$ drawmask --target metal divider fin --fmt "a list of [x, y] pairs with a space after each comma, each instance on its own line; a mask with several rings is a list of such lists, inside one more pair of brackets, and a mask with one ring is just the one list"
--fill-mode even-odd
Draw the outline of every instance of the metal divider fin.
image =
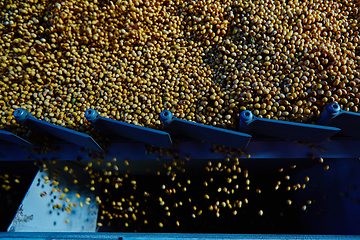
[[1, 140], [12, 143], [23, 146], [28, 147], [34, 147], [31, 143], [20, 137], [10, 132], [5, 131], [1, 130], [0, 131], [0, 140]]
[[324, 126], [284, 121], [267, 119], [257, 117], [252, 114], [250, 110], [246, 110], [241, 112], [240, 116], [239, 131], [248, 133], [252, 135], [261, 136], [273, 137], [277, 138], [310, 142], [320, 142], [324, 141], [339, 131], [341, 129], [334, 127]]
[[329, 104], [328, 104], [323, 112], [320, 117], [318, 124], [330, 126], [337, 127], [341, 129], [342, 130], [337, 133], [344, 136], [346, 136], [356, 138], [360, 138], [360, 114], [358, 113], [351, 112], [342, 110], [339, 104], [337, 103], [331, 103]]
[[102, 118], [97, 111], [92, 109], [88, 109], [85, 114], [86, 119], [97, 129], [101, 132], [108, 135], [119, 135], [131, 139], [150, 144], [162, 147], [169, 148], [173, 148], [172, 141], [169, 134], [165, 132], [149, 128], [123, 122], [103, 117]]
[[64, 140], [70, 142], [101, 152], [104, 150], [95, 142], [93, 138], [86, 134], [82, 133], [59, 126], [37, 119], [30, 114], [30, 113], [23, 109], [18, 109], [13, 112], [15, 119], [23, 124], [29, 128], [33, 129], [35, 131], [42, 133], [46, 133], [54, 136]]
[[164, 125], [167, 131], [172, 135], [181, 135], [193, 138], [200, 140], [218, 144], [238, 149], [244, 149], [248, 144], [251, 138], [251, 136], [247, 134], [243, 133], [215, 127], [201, 124], [176, 118], [170, 111], [165, 110], [161, 113], [160, 118]]

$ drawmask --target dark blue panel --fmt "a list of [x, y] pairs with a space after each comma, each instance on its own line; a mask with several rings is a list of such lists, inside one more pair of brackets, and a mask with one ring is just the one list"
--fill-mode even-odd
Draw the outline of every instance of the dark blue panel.
[[164, 125], [167, 131], [172, 135], [179, 135], [186, 136], [197, 139], [230, 147], [240, 149], [244, 149], [250, 141], [251, 137], [250, 135], [238, 132], [214, 127], [184, 120], [175, 118], [169, 110], [165, 110], [161, 113], [160, 118]]
[[12, 133], [0, 130], [0, 140], [1, 140], [9, 142], [23, 146], [28, 147], [33, 147], [33, 145], [29, 142]]
[[[299, 209], [299, 213], [303, 228], [307, 232], [311, 234], [360, 234], [360, 229], [359, 225], [360, 221], [360, 193], [359, 189], [360, 179], [360, 164], [358, 159], [326, 159], [323, 164], [319, 164], [303, 171], [294, 176], [293, 180], [293, 184], [302, 183], [306, 183], [306, 187], [300, 190], [294, 191], [296, 208]], [[300, 210], [304, 204], [307, 205], [307, 211]], [[305, 176], [310, 178], [310, 182], [305, 182]], [[329, 170], [324, 170], [325, 165], [329, 166]], [[308, 199], [312, 201], [312, 204], [307, 204]]]
[[239, 130], [242, 132], [245, 132], [252, 135], [273, 137], [285, 139], [302, 141], [309, 142], [320, 142], [324, 141], [336, 133], [340, 130], [339, 128], [307, 124], [282, 121], [260, 118], [254, 116], [250, 111], [246, 110], [241, 113], [240, 118]]
[[98, 112], [92, 109], [88, 109], [85, 114], [86, 119], [94, 125], [99, 131], [108, 135], [114, 135], [114, 134], [118, 135], [153, 145], [162, 147], [167, 148], [173, 148], [172, 141], [169, 134], [165, 132], [131, 124], [123, 122], [118, 121], [100, 116]]
[[43, 121], [39, 120], [35, 118], [29, 113], [25, 110], [21, 109], [14, 110], [14, 115], [16, 120], [22, 123], [26, 126], [36, 131], [43, 133], [45, 132], [49, 134], [69, 142], [73, 143], [101, 152], [103, 152], [102, 148], [88, 135], [81, 133], [59, 126]]
[[332, 103], [327, 105], [318, 122], [318, 124], [330, 126], [337, 127], [341, 129], [342, 130], [337, 133], [342, 135], [356, 138], [360, 138], [360, 114], [358, 113], [351, 112], [342, 110], [338, 104], [336, 103]]

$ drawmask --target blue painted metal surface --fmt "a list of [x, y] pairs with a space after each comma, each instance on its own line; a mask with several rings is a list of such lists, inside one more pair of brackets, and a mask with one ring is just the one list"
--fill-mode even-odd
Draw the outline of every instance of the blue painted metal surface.
[[340, 104], [335, 103], [331, 103], [327, 105], [325, 109], [322, 113], [318, 122], [318, 124], [330, 126], [337, 127], [341, 129], [342, 130], [338, 132], [338, 134], [355, 138], [360, 138], [360, 114], [358, 113], [351, 112], [342, 110], [339, 105]]
[[172, 141], [169, 134], [165, 132], [144, 127], [139, 126], [132, 124], [127, 123], [118, 121], [100, 116], [100, 115], [97, 111], [92, 109], [88, 109], [85, 113], [86, 119], [97, 129], [104, 134], [109, 135], [114, 135], [114, 134], [118, 135], [153, 145], [162, 147], [167, 148], [173, 148]]
[[62, 127], [43, 121], [39, 120], [34, 117], [28, 112], [22, 109], [18, 109], [13, 112], [15, 119], [23, 124], [27, 127], [42, 134], [49, 134], [66, 141], [86, 147], [103, 153], [103, 149], [88, 135], [81, 133]]
[[238, 149], [244, 149], [248, 144], [252, 136], [242, 133], [214, 127], [197, 123], [186, 121], [181, 119], [175, 118], [171, 112], [167, 110], [165, 110], [161, 113], [160, 118], [164, 125], [166, 129], [170, 134], [175, 136], [178, 135], [185, 136], [200, 140], [218, 144]]
[[[84, 184], [92, 179], [87, 174], [83, 174], [83, 168], [75, 163], [63, 162], [59, 162], [56, 167], [70, 166], [73, 171], [77, 174], [78, 184], [74, 185], [73, 180], [66, 172], [59, 172], [56, 179], [60, 184], [56, 186], [61, 189], [68, 188], [68, 192], [66, 194], [67, 202], [61, 199], [62, 193], [58, 191], [52, 191], [54, 188], [51, 181], [46, 183], [45, 176], [52, 180], [53, 176], [49, 172], [55, 171], [55, 166], [49, 166], [52, 171], [39, 171], [36, 175], [7, 230], [10, 232], [95, 232], [97, 225], [97, 218], [99, 205], [95, 203], [96, 196], [99, 192], [99, 190], [92, 191]], [[73, 207], [69, 213], [63, 210], [65, 207], [70, 206], [69, 203], [75, 204], [85, 203], [87, 198], [90, 199], [89, 204], [86, 204], [82, 207]], [[63, 204], [62, 208], [53, 208], [59, 204]], [[96, 190], [99, 184], [96, 184]], [[68, 223], [65, 222], [68, 218]], [[78, 193], [78, 197], [75, 195]]]
[[285, 139], [302, 141], [309, 142], [320, 142], [324, 141], [329, 138], [340, 130], [339, 128], [307, 124], [275, 120], [260, 118], [254, 116], [249, 110], [244, 110], [246, 111], [241, 112], [240, 116], [239, 131], [258, 136], [264, 136], [280, 138]]
[[69, 233], [65, 232], [51, 233], [34, 232], [24, 233], [10, 233], [4, 232], [0, 234], [0, 239], [44, 239], [96, 239], [103, 240], [107, 239], [116, 240], [174, 240], [178, 239], [189, 240], [217, 240], [240, 239], [282, 239], [292, 240], [295, 239], [316, 240], [339, 239], [359, 239], [359, 236], [351, 235], [287, 235], [265, 234], [196, 234], [164, 233]]
[[12, 133], [6, 131], [0, 130], [0, 140], [2, 140], [8, 142], [9, 142], [23, 146], [32, 148], [34, 146], [31, 143], [20, 137]]

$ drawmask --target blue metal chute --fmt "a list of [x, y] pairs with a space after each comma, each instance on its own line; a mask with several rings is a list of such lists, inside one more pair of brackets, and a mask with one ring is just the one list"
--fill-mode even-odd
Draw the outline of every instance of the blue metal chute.
[[86, 119], [97, 129], [101, 132], [107, 135], [119, 135], [131, 139], [161, 147], [168, 148], [173, 148], [172, 141], [169, 134], [165, 132], [131, 124], [103, 117], [102, 118], [97, 111], [92, 109], [88, 109], [85, 113]]
[[72, 130], [59, 126], [37, 119], [30, 114], [30, 113], [23, 109], [18, 109], [13, 112], [15, 119], [23, 124], [29, 128], [42, 134], [48, 134], [72, 143], [101, 152], [104, 150], [95, 142], [93, 138], [86, 134], [80, 133], [76, 131]]
[[247, 133], [252, 135], [272, 137], [292, 140], [296, 140], [308, 142], [322, 142], [336, 133], [341, 130], [339, 128], [333, 127], [315, 125], [275, 120], [261, 118], [255, 117], [250, 111], [246, 110], [241, 113], [240, 118], [239, 131]]
[[173, 115], [170, 111], [165, 110], [161, 113], [160, 118], [164, 125], [167, 131], [172, 135], [180, 135], [189, 137], [197, 139], [230, 147], [240, 149], [244, 149], [248, 144], [251, 138], [251, 136], [247, 134], [229, 130], [223, 129], [201, 124], [188, 121], [176, 118]]
[[338, 132], [338, 134], [345, 136], [356, 138], [360, 138], [360, 124], [359, 126], [360, 118], [360, 114], [358, 113], [351, 112], [342, 110], [339, 105], [338, 103], [331, 103], [327, 105], [325, 109], [322, 113], [318, 122], [318, 124], [323, 125], [337, 127], [341, 129], [342, 130]]
[[0, 140], [7, 141], [5, 142], [10, 142], [15, 144], [27, 147], [34, 147], [31, 143], [20, 137], [10, 132], [5, 131], [1, 130], [0, 131]]

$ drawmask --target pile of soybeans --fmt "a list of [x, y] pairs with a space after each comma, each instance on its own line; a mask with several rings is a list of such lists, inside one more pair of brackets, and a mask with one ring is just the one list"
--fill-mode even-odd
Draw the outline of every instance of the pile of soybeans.
[[22, 132], [27, 131], [17, 125], [12, 113], [16, 108], [23, 108], [39, 119], [86, 133], [90, 128], [83, 115], [88, 108], [96, 109], [102, 116], [157, 129], [163, 129], [159, 116], [162, 110], [167, 109], [179, 118], [228, 129], [236, 129], [240, 112], [245, 109], [250, 110], [258, 117], [308, 123], [313, 123], [328, 102], [338, 102], [344, 110], [358, 112], [360, 94], [358, 90], [359, 82], [359, 4], [355, 1], [186, 1], [97, 1], [52, 1], [30, 0], [26, 1], [7, 0], [0, 2], [0, 112], [1, 118], [0, 129]]

